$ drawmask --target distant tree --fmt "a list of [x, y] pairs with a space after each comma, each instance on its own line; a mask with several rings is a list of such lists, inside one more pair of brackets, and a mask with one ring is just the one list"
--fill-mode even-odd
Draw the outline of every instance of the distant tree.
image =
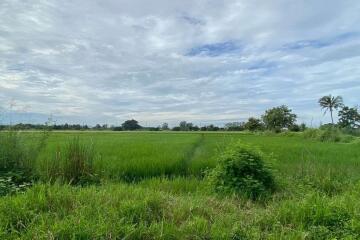
[[360, 113], [359, 113], [357, 108], [352, 108], [345, 106], [338, 112], [339, 120], [339, 126], [343, 128], [359, 128], [360, 126]]
[[143, 128], [137, 123], [139, 122], [133, 119], [131, 120], [126, 120], [122, 125], [122, 129], [124, 130], [128, 130], [132, 131], [133, 130], [137, 130]]
[[199, 129], [202, 131], [219, 131], [220, 129], [220, 128], [212, 124], [206, 126], [204, 126]]
[[188, 131], [189, 130], [188, 127], [188, 123], [185, 121], [181, 121], [179, 124], [180, 131]]
[[179, 124], [180, 131], [193, 131], [197, 129], [199, 128], [192, 123], [191, 122], [181, 121]]
[[181, 130], [179, 126], [176, 126], [172, 128], [172, 131], [180, 131]]
[[161, 126], [161, 130], [169, 130], [169, 128], [168, 123], [163, 123]]
[[261, 117], [267, 129], [272, 130], [278, 131], [282, 129], [283, 128], [290, 128], [296, 122], [296, 118], [297, 118], [296, 114], [293, 114], [291, 109], [284, 105], [281, 106], [277, 107], [276, 107], [266, 110], [265, 114]]
[[251, 116], [245, 124], [244, 123], [244, 127], [246, 130], [253, 131], [260, 131], [264, 129], [264, 125], [260, 119], [252, 117]]
[[303, 131], [301, 132], [305, 131], [307, 127], [305, 123], [301, 123], [300, 126], [300, 131]]
[[195, 126], [192, 126], [191, 131], [199, 131], [200, 129], [197, 125], [193, 125]]
[[294, 124], [289, 127], [288, 130], [295, 132], [302, 132], [306, 130], [306, 124], [304, 123], [299, 124], [301, 125], [298, 124]]
[[113, 126], [112, 129], [114, 131], [123, 131], [123, 128], [120, 126]]
[[331, 95], [321, 97], [318, 102], [322, 109], [325, 109], [324, 113], [325, 115], [328, 110], [330, 111], [331, 119], [331, 123], [334, 124], [333, 115], [333, 111], [343, 106], [343, 100], [341, 96], [337, 96], [335, 97], [330, 94]]
[[188, 131], [191, 131], [192, 130], [194, 125], [192, 124], [194, 123], [186, 123], [185, 129]]
[[226, 123], [225, 125], [225, 129], [228, 131], [241, 131], [245, 130], [245, 125], [244, 127], [245, 123], [243, 122], [232, 122], [230, 123]]

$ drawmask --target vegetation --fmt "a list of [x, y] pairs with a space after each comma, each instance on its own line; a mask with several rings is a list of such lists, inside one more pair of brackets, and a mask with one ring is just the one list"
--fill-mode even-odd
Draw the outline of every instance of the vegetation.
[[244, 127], [246, 130], [253, 131], [261, 131], [265, 129], [265, 127], [261, 120], [253, 117], [250, 117], [246, 123], [245, 122]]
[[18, 132], [8, 128], [8, 131], [0, 133], [0, 196], [14, 193], [22, 191], [31, 185], [33, 180], [37, 178], [33, 170], [33, 166], [39, 153], [45, 145], [45, 141], [47, 137], [47, 133], [39, 134], [35, 136], [27, 136], [26, 138]]
[[128, 130], [132, 131], [133, 130], [137, 130], [143, 128], [137, 123], [139, 122], [133, 119], [132, 120], [128, 120], [123, 123], [122, 125], [122, 129], [124, 130]]
[[324, 115], [329, 109], [332, 124], [334, 124], [333, 113], [333, 111], [343, 106], [343, 100], [341, 96], [337, 96], [327, 95], [329, 96], [324, 96], [319, 99], [319, 105], [325, 110]]
[[292, 127], [295, 123], [297, 118], [296, 114], [293, 114], [291, 109], [284, 105], [277, 107], [275, 107], [266, 111], [265, 113], [262, 117], [262, 119], [267, 129], [279, 132], [284, 128], [288, 128]]
[[[296, 125], [296, 116], [286, 105], [266, 110], [261, 119], [251, 117], [245, 122], [232, 122], [221, 128], [211, 124], [199, 127], [183, 120], [171, 133], [168, 124], [153, 128], [144, 128], [135, 120], [128, 120], [118, 127], [97, 124], [91, 131], [53, 132], [20, 132], [15, 126], [0, 133], [0, 239], [360, 239], [360, 206], [358, 202], [360, 189], [360, 140], [355, 136], [359, 129], [358, 109], [346, 107], [337, 98], [329, 97], [332, 103], [326, 107], [330, 112], [339, 109], [339, 122], [323, 125], [316, 129], [306, 128], [305, 124]], [[140, 129], [144, 131], [120, 133], [100, 130], [124, 130], [131, 131]], [[55, 125], [51, 126], [45, 125], [43, 129], [55, 129]], [[207, 131], [219, 131], [214, 134]]]
[[[93, 159], [93, 172], [101, 178], [103, 184], [84, 187], [73, 186], [66, 184], [38, 182], [23, 194], [10, 195], [0, 198], [0, 239], [109, 239], [121, 238], [134, 239], [359, 239], [360, 209], [358, 205], [360, 185], [360, 168], [358, 161], [360, 150], [358, 142], [342, 144], [330, 142], [323, 143], [318, 141], [306, 139], [297, 134], [290, 137], [277, 135], [257, 135], [246, 133], [161, 133], [141, 132], [137, 133], [95, 132], [66, 133], [52, 132], [49, 137], [47, 146], [38, 157], [33, 168], [35, 172], [41, 173], [44, 159], [51, 159], [58, 149], [64, 150], [70, 144], [77, 147], [92, 141], [96, 143], [96, 150], [102, 157]], [[247, 165], [252, 158], [259, 160], [253, 170], [259, 169], [268, 173], [263, 167], [271, 163], [277, 176], [277, 190], [264, 201], [251, 201], [241, 195], [214, 194], [208, 186], [207, 178], [202, 178], [204, 171], [208, 172], [219, 168], [224, 158], [237, 148], [247, 154], [239, 156]], [[264, 154], [258, 154], [257, 150], [236, 144], [238, 140], [249, 145], [258, 147]], [[136, 176], [139, 180], [135, 182], [121, 181], [126, 175], [130, 179]], [[32, 133], [22, 133], [25, 140], [31, 140]], [[224, 151], [235, 142], [237, 147]], [[277, 161], [268, 158], [273, 153]], [[79, 141], [74, 140], [73, 136], [79, 136]], [[243, 175], [237, 175], [240, 182]]]
[[90, 183], [94, 183], [98, 181], [96, 174], [94, 172], [94, 162], [96, 159], [97, 155], [94, 148], [93, 143], [88, 144], [80, 141], [79, 137], [72, 137], [61, 147], [57, 146], [56, 150], [52, 156], [44, 161], [44, 162], [38, 166], [42, 168], [39, 175], [43, 181], [47, 181], [52, 182], [58, 180], [67, 183], [75, 185], [85, 185]]
[[357, 108], [352, 108], [345, 106], [339, 111], [338, 115], [339, 117], [339, 124], [338, 124], [341, 128], [354, 129], [359, 128], [360, 126], [360, 113], [359, 113]]
[[244, 145], [240, 141], [229, 148], [222, 155], [218, 163], [218, 164], [210, 174], [209, 179], [215, 190], [216, 191], [222, 193], [231, 193], [241, 195], [250, 198], [254, 200], [259, 198], [264, 197], [275, 190], [275, 181], [270, 169], [264, 164], [264, 155], [259, 151], [254, 150], [254, 149]]

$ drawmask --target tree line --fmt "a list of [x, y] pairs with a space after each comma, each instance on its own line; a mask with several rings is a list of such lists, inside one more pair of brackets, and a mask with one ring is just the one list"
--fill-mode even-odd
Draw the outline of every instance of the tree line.
[[[292, 131], [296, 132], [300, 131], [304, 131], [306, 127], [305, 123], [297, 124], [297, 116], [287, 105], [283, 105], [271, 108], [265, 111], [261, 118], [251, 117], [247, 121], [239, 122], [230, 122], [221, 127], [211, 124], [203, 126], [198, 126], [190, 122], [185, 121], [181, 121], [177, 126], [170, 128], [167, 122], [155, 127], [142, 127], [137, 120], [133, 119], [127, 120], [118, 126], [103, 124], [97, 124], [94, 126], [75, 124], [52, 124], [48, 122], [47, 124], [25, 124], [21, 123], [10, 126], [14, 129], [21, 130], [41, 130], [45, 129], [58, 130], [94, 130], [101, 131], [105, 130], [120, 131], [133, 131], [137, 130], [150, 131], [246, 131], [261, 131], [268, 130], [276, 132], [280, 132], [284, 130]], [[321, 97], [318, 101], [320, 107], [324, 110], [324, 114], [330, 112], [331, 124], [325, 124], [345, 129], [360, 129], [360, 115], [358, 107], [350, 107], [345, 105], [341, 96], [336, 96], [328, 95]], [[334, 112], [338, 110], [338, 122], [334, 124]], [[0, 125], [0, 130], [8, 129], [9, 125]]]

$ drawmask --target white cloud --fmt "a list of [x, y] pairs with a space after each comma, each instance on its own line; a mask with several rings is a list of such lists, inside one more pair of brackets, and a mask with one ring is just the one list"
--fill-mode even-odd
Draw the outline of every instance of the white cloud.
[[310, 122], [312, 117], [322, 117], [316, 101], [323, 94], [342, 94], [349, 105], [359, 104], [358, 92], [360, 83], [358, 78], [360, 71], [360, 2], [354, 0], [334, 1], [300, 1], [294, 2], [279, 0], [269, 2], [249, 0], [237, 1], [178, 1], [156, 0], [147, 5], [142, 1], [39, 1], [35, 3], [27, 1], [4, 0], [0, 2], [0, 100], [4, 103], [14, 98], [19, 103], [30, 104], [32, 113], [48, 115], [52, 113], [64, 121], [82, 121], [92, 124], [98, 121], [117, 124], [130, 116], [154, 125], [163, 121], [176, 122], [182, 119], [202, 122], [219, 120], [225, 122], [261, 114], [266, 108], [284, 103], [293, 108], [302, 121]]

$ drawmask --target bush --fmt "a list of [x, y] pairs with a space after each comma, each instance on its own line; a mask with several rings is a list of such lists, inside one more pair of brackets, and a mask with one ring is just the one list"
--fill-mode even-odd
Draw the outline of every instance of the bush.
[[342, 134], [339, 129], [335, 128], [331, 129], [332, 128], [327, 128], [324, 130], [320, 131], [319, 140], [323, 142], [340, 142], [342, 139]]
[[218, 164], [212, 172], [210, 172], [209, 177], [210, 182], [216, 192], [228, 193], [240, 195], [247, 197], [254, 200], [264, 197], [275, 191], [275, 181], [270, 168], [264, 163], [265, 157], [263, 153], [243, 144], [237, 143], [222, 154]]
[[305, 138], [317, 140], [323, 142], [339, 142], [348, 143], [354, 140], [355, 139], [353, 136], [342, 133], [339, 128], [333, 127], [323, 127], [320, 129], [306, 129], [303, 134]]

